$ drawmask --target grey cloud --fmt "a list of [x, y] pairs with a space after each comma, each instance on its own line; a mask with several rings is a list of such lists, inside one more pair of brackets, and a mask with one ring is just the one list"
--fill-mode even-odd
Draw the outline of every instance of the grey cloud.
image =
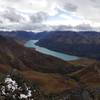
[[[12, 26], [12, 29], [11, 27], [11, 26], [6, 27], [7, 29], [12, 30], [13, 29], [14, 30], [21, 30], [28, 31], [26, 30], [30, 31], [34, 31], [33, 30], [38, 32], [39, 31], [48, 31], [52, 28], [51, 27], [41, 24], [22, 24], [19, 26], [20, 25], [16, 26], [18, 25]], [[5, 29], [5, 28], [4, 27], [4, 29]]]
[[74, 28], [72, 26], [68, 25], [60, 25], [56, 26], [51, 26], [53, 30], [57, 30], [61, 31], [68, 30], [72, 30]]
[[69, 3], [65, 3], [63, 8], [66, 10], [73, 12], [75, 12], [77, 10], [77, 6], [73, 4]]
[[47, 19], [48, 15], [46, 13], [42, 12], [38, 12], [38, 13], [33, 14], [30, 18], [33, 23], [40, 23]]
[[[6, 9], [2, 15], [3, 18], [6, 19], [7, 19], [11, 22], [20, 23], [22, 20], [26, 22], [26, 20], [24, 16], [21, 15], [23, 14], [19, 12], [15, 9], [13, 8], [6, 8]], [[36, 12], [38, 13], [33, 13], [31, 16], [27, 14], [26, 15], [30, 20], [32, 22], [29, 22], [35, 24], [36, 23], [40, 23], [45, 20], [46, 20], [47, 16], [48, 17], [47, 13], [43, 12]]]
[[[17, 10], [11, 9], [9, 10], [5, 10], [7, 11], [3, 13], [2, 16], [4, 19], [7, 19], [11, 22], [16, 24], [9, 25], [11, 24], [5, 25], [7, 24], [1, 25], [0, 29], [15, 30], [28, 30], [33, 31], [31, 30], [37, 31], [35, 30], [40, 31], [48, 29], [47, 26], [42, 24], [43, 21], [47, 19], [46, 18], [49, 16], [45, 13], [43, 12], [34, 13], [30, 16], [31, 15], [27, 16], [30, 20], [29, 22], [26, 22], [26, 19], [22, 16], [21, 15], [21, 14], [16, 11]], [[25, 21], [25, 23], [21, 22], [21, 19]], [[1, 21], [2, 23], [2, 20]], [[3, 21], [4, 23], [4, 20]]]
[[48, 29], [46, 25], [40, 24], [36, 24], [32, 25], [25, 25], [20, 28], [22, 30], [29, 30], [40, 31], [47, 30]]
[[67, 31], [67, 30], [80, 31], [91, 31], [95, 30], [96, 32], [97, 29], [93, 27], [88, 24], [79, 24], [81, 25], [74, 26], [68, 25], [64, 25], [52, 26], [52, 29], [55, 30], [63, 31], [63, 30]]
[[19, 22], [24, 18], [19, 14], [18, 14], [16, 10], [12, 8], [6, 8], [6, 9], [2, 15], [3, 18], [6, 19], [7, 19], [11, 22]]
[[96, 2], [97, 2], [97, 0], [91, 0], [89, 1]]
[[72, 2], [72, 0], [71, 1], [67, 0], [56, 0], [56, 1], [60, 8], [61, 8], [67, 11], [74, 12], [77, 10], [77, 5], [74, 3], [75, 1]]
[[85, 31], [92, 31], [93, 29], [93, 27], [88, 24], [82, 24], [75, 26], [75, 29]]
[[[0, 26], [0, 28], [2, 29], [6, 29], [10, 30], [8, 29], [21, 30], [41, 30], [45, 28], [42, 28], [47, 26], [42, 25], [42, 22], [49, 16], [44, 12], [40, 12], [34, 13], [30, 15], [26, 14], [25, 16], [27, 16], [27, 18], [31, 21], [27, 22], [29, 21], [25, 21], [28, 20], [24, 17], [24, 13], [21, 13], [16, 10], [17, 9], [11, 8], [6, 8], [5, 11], [0, 14], [0, 17], [4, 19], [0, 19], [1, 28]], [[10, 21], [11, 24], [12, 22], [12, 24], [11, 26], [8, 22], [6, 25], [6, 19]]]
[[42, 24], [32, 24], [28, 23], [30, 24], [24, 24], [9, 26], [11, 25], [7, 26], [0, 26], [0, 29], [5, 29], [5, 28], [9, 30], [13, 30], [11, 29], [16, 30], [21, 30], [28, 31], [26, 30], [32, 31], [33, 31], [33, 30], [37, 32], [42, 31], [57, 31], [55, 30], [64, 31], [69, 31], [67, 30], [76, 31], [100, 31], [100, 28], [95, 28], [91, 26], [88, 24], [81, 24], [76, 26], [66, 25], [51, 26], [49, 26]]
[[[55, 12], [57, 11], [59, 15], [64, 13], [63, 12], [59, 10], [60, 9], [66, 11], [65, 13], [67, 14], [65, 15], [70, 17], [70, 14], [75, 14], [76, 18], [77, 16], [79, 17], [86, 21], [86, 23], [87, 23], [91, 24], [91, 26], [90, 25], [82, 24], [74, 27], [70, 26], [61, 26], [57, 28], [57, 29], [61, 28], [62, 30], [65, 29], [71, 29], [86, 30], [90, 30], [94, 29], [92, 27], [91, 28], [93, 22], [94, 23], [93, 25], [96, 26], [95, 23], [98, 24], [98, 22], [100, 26], [100, 16], [99, 18], [100, 10], [100, 0], [46, 0], [46, 2], [44, 1], [45, 4], [44, 4], [41, 2], [40, 5], [43, 5], [38, 9], [38, 3], [36, 3], [37, 5], [35, 5], [34, 1], [39, 2], [42, 0], [36, 0], [17, 0], [0, 0], [0, 24], [1, 26], [9, 29], [9, 28], [16, 29], [38, 30], [40, 29], [43, 30], [48, 27], [46, 26], [45, 26], [41, 23], [47, 19], [48, 20], [49, 20], [48, 16], [55, 16], [55, 14], [58, 15]], [[59, 18], [57, 19], [55, 17], [55, 20], [60, 20]], [[30, 3], [32, 3], [34, 4], [30, 6]], [[2, 9], [6, 11], [4, 11], [2, 13]], [[66, 13], [68, 10], [69, 12], [70, 13]], [[73, 17], [72, 19], [73, 19], [77, 20]], [[12, 6], [13, 8], [9, 7]], [[81, 24], [83, 22], [82, 20]], [[4, 4], [3, 6], [1, 5]], [[59, 8], [58, 10], [57, 7]], [[54, 13], [53, 15], [51, 14]], [[7, 23], [6, 21], [7, 18]], [[71, 25], [73, 24], [72, 22]], [[43, 6], [43, 10], [42, 8]], [[57, 15], [56, 17], [58, 17]], [[80, 18], [79, 20], [81, 20]], [[35, 12], [37, 13], [34, 13]], [[76, 23], [77, 25], [77, 22]]]
[[0, 24], [3, 24], [3, 20], [0, 19]]

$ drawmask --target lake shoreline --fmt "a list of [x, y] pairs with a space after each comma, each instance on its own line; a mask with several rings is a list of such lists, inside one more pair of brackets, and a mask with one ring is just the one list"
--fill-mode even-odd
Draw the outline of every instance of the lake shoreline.
[[71, 61], [80, 59], [80, 57], [75, 56], [67, 54], [66, 54], [59, 52], [48, 49], [47, 48], [36, 45], [36, 43], [40, 40], [30, 40], [25, 43], [25, 47], [32, 48], [33, 48], [37, 51], [43, 54], [49, 55], [60, 59], [66, 61]]

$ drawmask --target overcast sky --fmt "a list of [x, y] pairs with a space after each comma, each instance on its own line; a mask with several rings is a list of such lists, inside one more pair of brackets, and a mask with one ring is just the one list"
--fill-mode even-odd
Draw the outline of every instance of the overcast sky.
[[[67, 29], [73, 29], [73, 28], [77, 30], [99, 30], [100, 24], [100, 0], [0, 0], [0, 29], [11, 30], [30, 30], [37, 31], [50, 30], [50, 29], [58, 26], [62, 28], [63, 30], [63, 27]], [[50, 27], [51, 26], [53, 27]]]

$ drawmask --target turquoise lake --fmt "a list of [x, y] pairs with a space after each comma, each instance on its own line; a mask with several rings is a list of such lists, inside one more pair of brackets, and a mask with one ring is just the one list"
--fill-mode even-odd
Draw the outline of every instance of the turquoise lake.
[[35, 45], [36, 42], [38, 42], [38, 40], [29, 40], [29, 41], [25, 43], [25, 47], [32, 48], [33, 48], [37, 51], [44, 54], [54, 56], [55, 57], [63, 60], [66, 61], [76, 60], [80, 58], [79, 57], [70, 55], [69, 54], [65, 54], [60, 52], [53, 51], [46, 48]]

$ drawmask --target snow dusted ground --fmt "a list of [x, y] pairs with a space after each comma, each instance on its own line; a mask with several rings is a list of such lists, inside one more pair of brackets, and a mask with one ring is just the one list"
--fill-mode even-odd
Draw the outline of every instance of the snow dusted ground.
[[12, 80], [11, 78], [7, 78], [6, 77], [5, 82], [7, 85], [8, 90], [11, 90], [13, 93], [17, 88], [18, 90], [18, 85], [15, 80]]
[[[11, 76], [7, 76], [7, 79], [6, 77], [4, 83], [5, 81], [5, 86], [4, 84], [1, 88], [2, 91], [2, 95], [6, 96], [10, 94], [11, 92], [13, 94], [13, 98], [15, 98], [16, 94], [13, 92], [17, 91], [21, 91], [24, 89], [21, 87], [19, 87], [17, 82], [11, 78], [9, 77]], [[24, 90], [28, 92], [24, 94], [25, 93], [20, 92], [19, 98], [22, 99], [30, 100], [34, 100], [35, 99], [30, 99], [28, 98], [32, 97], [32, 91], [30, 90], [30, 86], [29, 88], [26, 84], [25, 87], [26, 85], [26, 90]]]

